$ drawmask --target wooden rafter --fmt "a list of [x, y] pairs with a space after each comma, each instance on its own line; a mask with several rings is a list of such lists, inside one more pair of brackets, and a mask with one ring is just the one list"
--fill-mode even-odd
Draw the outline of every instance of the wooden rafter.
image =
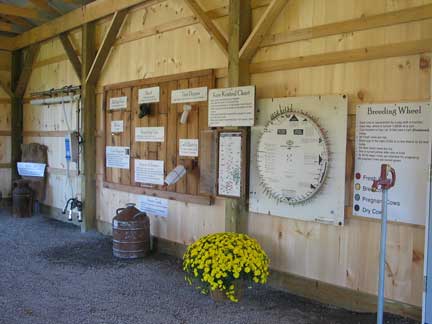
[[15, 96], [19, 98], [22, 98], [24, 94], [27, 87], [28, 82], [30, 78], [33, 66], [33, 64], [39, 52], [40, 45], [38, 42], [37, 44], [31, 45], [28, 50], [27, 53], [24, 64], [23, 64], [20, 76], [17, 84], [15, 89], [14, 90]]
[[432, 4], [409, 8], [396, 11], [392, 11], [380, 14], [368, 16], [363, 15], [359, 18], [342, 21], [305, 28], [297, 29], [265, 36], [261, 43], [260, 47], [272, 46], [282, 44], [323, 37], [371, 29], [388, 26], [401, 24], [424, 20], [432, 18]]
[[12, 33], [18, 33], [17, 31], [12, 24], [6, 22], [0, 21], [0, 31]]
[[60, 33], [72, 30], [85, 24], [108, 16], [117, 11], [132, 7], [139, 4], [145, 4], [145, 6], [152, 6], [165, 0], [97, 0], [82, 7], [74, 10], [60, 17], [54, 19], [40, 26], [34, 28], [17, 36], [15, 42], [15, 49], [23, 48], [35, 43], [40, 42], [55, 37]]
[[273, 23], [285, 5], [287, 4], [288, 0], [273, 0], [269, 5], [252, 32], [249, 36], [242, 48], [239, 55], [241, 60], [242, 59], [249, 61], [253, 58], [262, 40]]
[[9, 22], [22, 27], [27, 28], [33, 28], [34, 26], [34, 25], [25, 19], [20, 17], [9, 16], [5, 15], [0, 15], [4, 20], [9, 21]]
[[26, 18], [36, 19], [40, 19], [41, 18], [37, 10], [28, 8], [25, 8], [8, 4], [0, 3], [0, 11], [2, 14]]
[[105, 35], [101, 45], [97, 53], [86, 79], [86, 83], [96, 83], [100, 73], [108, 57], [114, 43], [116, 39], [118, 33], [126, 17], [128, 10], [124, 9], [115, 13], [112, 19], [109, 27]]
[[192, 11], [197, 17], [200, 21], [204, 27], [214, 38], [217, 44], [221, 49], [225, 55], [228, 55], [228, 43], [225, 37], [219, 30], [213, 22], [206, 13], [196, 1], [197, 0], [185, 0], [186, 3]]
[[61, 15], [62, 13], [52, 6], [50, 4], [47, 0], [30, 0], [31, 4], [32, 3], [43, 11], [52, 15], [57, 16]]
[[59, 35], [60, 39], [67, 56], [68, 56], [69, 60], [70, 61], [79, 80], [81, 80], [82, 70], [82, 65], [76, 52], [66, 32]]

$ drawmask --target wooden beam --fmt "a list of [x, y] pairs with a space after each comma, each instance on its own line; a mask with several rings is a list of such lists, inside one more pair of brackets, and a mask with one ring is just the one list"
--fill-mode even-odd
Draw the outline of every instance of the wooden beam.
[[62, 15], [62, 13], [54, 7], [50, 5], [49, 1], [45, 0], [30, 0], [31, 4], [32, 3], [43, 11], [52, 15], [57, 16]]
[[349, 50], [325, 53], [307, 56], [296, 57], [285, 59], [250, 64], [250, 73], [264, 73], [276, 71], [287, 70], [302, 68], [328, 65], [353, 62], [379, 59], [393, 57], [413, 55], [427, 53], [432, 51], [432, 39], [426, 39], [422, 40], [398, 43]]
[[0, 88], [2, 88], [10, 98], [11, 100], [14, 96], [14, 94], [11, 89], [7, 85], [4, 81], [0, 80]]
[[370, 16], [363, 16], [359, 18], [333, 23], [322, 25], [280, 33], [265, 36], [260, 47], [264, 47], [299, 41], [347, 33], [400, 24], [418, 21], [432, 18], [432, 4], [426, 5]]
[[81, 229], [83, 231], [87, 231], [95, 227], [96, 223], [96, 141], [94, 134], [96, 127], [96, 102], [95, 83], [90, 83], [86, 80], [96, 54], [95, 43], [95, 23], [91, 22], [83, 25], [82, 30], [82, 68], [81, 91], [83, 110], [81, 116], [81, 123], [83, 126], [83, 135], [84, 144], [83, 148], [84, 176], [81, 183], [81, 192], [83, 204], [83, 214], [84, 216]]
[[97, 53], [86, 79], [86, 82], [94, 84], [97, 82], [100, 73], [107, 59], [121, 27], [126, 17], [127, 13], [127, 9], [114, 13], [114, 14], [109, 27], [105, 35], [101, 45]]
[[11, 24], [6, 22], [0, 21], [0, 31], [12, 33], [14, 33], [16, 34], [20, 32], [15, 28], [15, 26]]
[[[11, 187], [12, 189], [13, 182], [19, 178], [17, 167], [17, 162], [19, 162], [21, 158], [21, 145], [23, 142], [23, 138], [22, 134], [23, 128], [23, 107], [22, 98], [14, 96], [11, 101], [11, 156], [10, 160], [12, 165], [11, 174], [11, 181], [12, 179]], [[17, 51], [13, 51], [11, 58], [11, 88], [14, 92], [19, 82], [20, 75], [22, 74], [21, 69], [22, 71], [23, 54], [21, 50]]]
[[2, 18], [12, 23], [25, 28], [33, 28], [35, 25], [26, 20], [26, 19], [18, 17], [4, 15], [0, 15]]
[[79, 80], [81, 80], [82, 72], [82, 67], [81, 62], [66, 32], [59, 35], [60, 39], [67, 56], [74, 69], [75, 72]]
[[273, 0], [269, 5], [253, 30], [244, 44], [240, 51], [240, 58], [246, 60], [250, 62], [258, 49], [261, 42], [264, 37], [286, 4], [287, 4], [288, 0]]
[[213, 22], [201, 7], [195, 0], [185, 0], [185, 2], [200, 21], [204, 27], [213, 37], [218, 45], [225, 55], [228, 55], [228, 43], [225, 37], [219, 30]]
[[39, 52], [40, 44], [35, 44], [30, 46], [26, 54], [25, 62], [24, 63], [18, 83], [14, 91], [16, 97], [22, 98], [24, 95], [28, 82], [30, 78], [33, 67], [33, 64]]
[[74, 10], [62, 16], [52, 20], [40, 26], [34, 28], [16, 37], [15, 48], [22, 48], [38, 42], [52, 38], [59, 34], [79, 27], [89, 22], [95, 21], [110, 15], [117, 11], [132, 7], [139, 4], [143, 4], [147, 7], [161, 2], [165, 0], [97, 0], [82, 7]]
[[11, 51], [15, 48], [14, 43], [15, 37], [6, 37], [0, 36], [0, 50], [4, 50]]
[[[230, 0], [229, 5], [229, 29], [228, 82], [228, 86], [233, 87], [250, 84], [249, 62], [239, 57], [239, 53], [240, 49], [250, 34], [251, 26], [251, 17], [252, 13], [250, 0]], [[247, 195], [239, 199], [225, 199], [225, 231], [230, 232], [246, 232], [246, 227], [248, 216], [247, 199]], [[250, 137], [248, 133], [246, 140]]]
[[3, 14], [7, 15], [20, 17], [34, 19], [41, 19], [41, 18], [37, 10], [28, 8], [21, 7], [13, 5], [2, 3], [0, 3], [0, 12]]

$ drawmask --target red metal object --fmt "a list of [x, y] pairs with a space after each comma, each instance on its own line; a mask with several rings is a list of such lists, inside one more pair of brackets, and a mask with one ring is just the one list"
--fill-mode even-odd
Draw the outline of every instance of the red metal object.
[[[372, 187], [372, 191], [377, 191], [379, 186], [383, 190], [387, 190], [394, 186], [396, 181], [396, 175], [395, 171], [390, 165], [386, 164], [382, 164], [381, 167], [381, 173], [379, 179], [373, 181]], [[388, 173], [392, 174], [391, 175], [391, 178], [387, 178]]]

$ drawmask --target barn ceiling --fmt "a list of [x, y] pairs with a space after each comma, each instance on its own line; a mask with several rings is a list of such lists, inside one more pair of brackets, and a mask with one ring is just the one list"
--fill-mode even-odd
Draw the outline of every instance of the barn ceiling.
[[21, 33], [67, 13], [68, 12], [94, 1], [95, 0], [0, 0], [0, 36], [6, 36], [13, 37]]

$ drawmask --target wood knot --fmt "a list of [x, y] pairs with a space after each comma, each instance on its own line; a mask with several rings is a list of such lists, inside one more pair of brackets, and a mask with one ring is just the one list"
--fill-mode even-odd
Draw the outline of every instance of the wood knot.
[[357, 92], [357, 96], [359, 100], [364, 101], [365, 94], [363, 94], [365, 93], [361, 90]]
[[429, 70], [430, 68], [430, 57], [426, 56], [421, 56], [419, 62], [419, 66], [420, 70]]

